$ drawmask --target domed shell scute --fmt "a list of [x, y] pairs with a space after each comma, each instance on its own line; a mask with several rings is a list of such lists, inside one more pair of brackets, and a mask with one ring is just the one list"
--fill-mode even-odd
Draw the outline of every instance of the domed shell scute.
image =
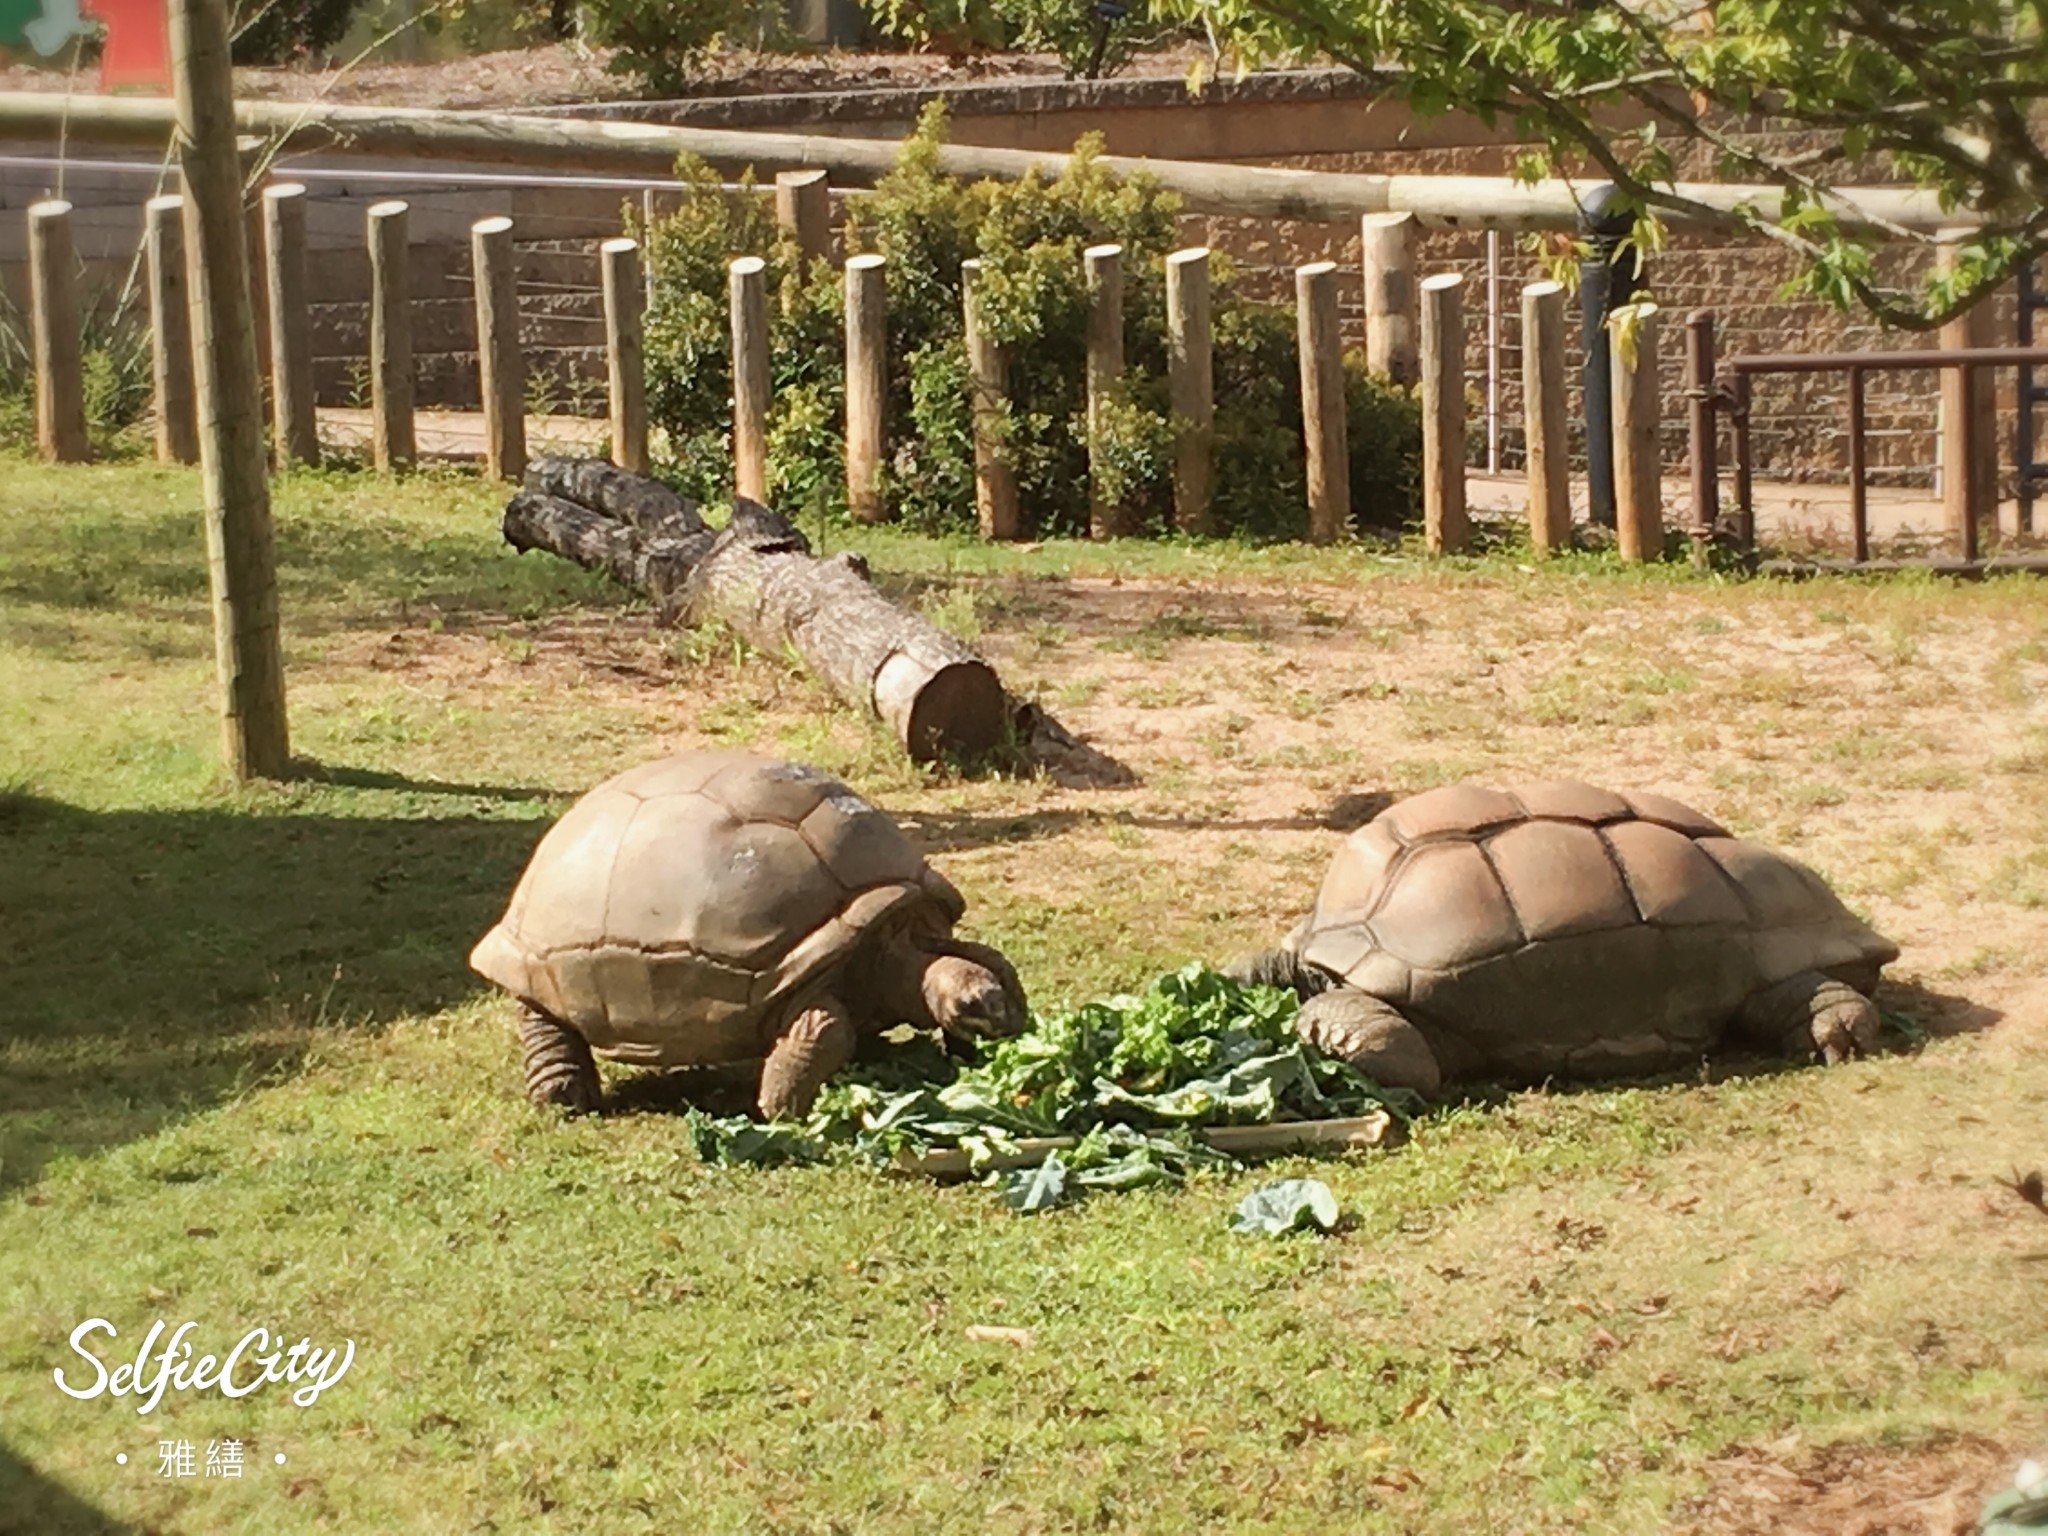
[[1727, 830], [1721, 825], [1680, 801], [1653, 792], [1631, 791], [1623, 795], [1636, 818], [1666, 826], [1694, 838], [1729, 836]]
[[888, 882], [916, 882], [924, 862], [890, 817], [847, 791], [825, 796], [802, 821], [798, 830], [824, 866], [847, 891], [857, 891]]
[[1757, 844], [1726, 837], [1701, 838], [1696, 845], [1721, 868], [1737, 888], [1754, 922], [1761, 926], [1800, 926], [1840, 905], [1821, 882], [1799, 864]]
[[[625, 836], [642, 807], [640, 799], [609, 784], [578, 801], [543, 837], [513, 898], [507, 920], [528, 931], [539, 930], [547, 932], [549, 949], [590, 947], [605, 938], [610, 894], [618, 857]], [[546, 880], [536, 880], [534, 870], [545, 866]]]
[[793, 828], [801, 824], [827, 796], [836, 791], [846, 792], [836, 780], [809, 765], [780, 761], [767, 761], [744, 754], [735, 754], [736, 760], [713, 775], [704, 785], [703, 792], [725, 806], [740, 821], [774, 821]]
[[1512, 794], [1529, 816], [1599, 825], [1629, 818], [1634, 814], [1628, 801], [1618, 794], [1577, 781], [1537, 781], [1513, 786]]
[[[666, 871], [679, 846], [716, 848], [738, 825], [730, 810], [698, 791], [663, 790], [637, 804], [630, 824], [616, 840], [614, 864], [605, 886], [605, 899], [595, 910], [602, 915], [601, 932], [593, 937], [653, 952], [689, 942], [695, 931], [692, 882], [676, 880]], [[547, 876], [551, 892], [556, 889], [553, 867]], [[560, 932], [551, 918], [550, 937]], [[557, 943], [558, 948], [579, 947]]]
[[621, 772], [600, 786], [608, 791], [629, 794], [642, 799], [652, 799], [672, 795], [697, 794], [717, 775], [733, 765], [759, 761], [746, 752], [735, 750], [714, 750], [659, 758]]
[[1419, 793], [1390, 807], [1377, 818], [1405, 844], [1450, 833], [1468, 837], [1491, 826], [1520, 820], [1527, 813], [1512, 795], [1475, 784], [1458, 783]]
[[1385, 888], [1390, 867], [1403, 851], [1403, 845], [1381, 817], [1352, 832], [1331, 862], [1316, 902], [1320, 922], [1334, 923], [1367, 918]]
[[[1477, 842], [1446, 840], [1415, 847], [1399, 865], [1370, 919], [1370, 929], [1379, 944], [1416, 968], [1449, 969], [1503, 953], [1523, 942], [1520, 928], [1500, 881]], [[1309, 957], [1320, 962], [1320, 932]]]
[[691, 946], [711, 957], [759, 971], [788, 951], [799, 938], [812, 932], [835, 912], [843, 898], [836, 880], [823, 879], [817, 856], [796, 828], [766, 821], [730, 822], [717, 832], [693, 879], [681, 884], [679, 903], [683, 935]]
[[1638, 912], [1611, 850], [1599, 830], [1577, 821], [1531, 819], [1496, 834], [1485, 845], [1525, 940], [1534, 941], [1618, 928], [1638, 921]]
[[1710, 924], [1743, 925], [1750, 917], [1735, 884], [1695, 839], [1658, 822], [1636, 820], [1608, 826], [1603, 832], [1625, 870], [1637, 907], [1646, 923], [1674, 927]]

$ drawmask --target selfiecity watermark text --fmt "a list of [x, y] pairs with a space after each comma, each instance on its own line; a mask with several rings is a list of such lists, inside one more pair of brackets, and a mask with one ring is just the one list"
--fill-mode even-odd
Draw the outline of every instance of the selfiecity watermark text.
[[56, 1387], [74, 1398], [88, 1401], [102, 1395], [143, 1397], [136, 1411], [145, 1415], [155, 1410], [166, 1391], [217, 1391], [229, 1398], [242, 1398], [273, 1382], [300, 1383], [290, 1396], [299, 1407], [309, 1407], [352, 1367], [354, 1341], [344, 1340], [345, 1349], [318, 1349], [306, 1337], [287, 1347], [284, 1336], [260, 1327], [249, 1331], [223, 1355], [199, 1355], [185, 1337], [199, 1325], [185, 1321], [159, 1346], [168, 1325], [160, 1318], [151, 1327], [134, 1359], [109, 1369], [85, 1344], [97, 1332], [116, 1339], [118, 1332], [110, 1321], [95, 1317], [79, 1324], [70, 1336], [70, 1346], [93, 1374], [89, 1385], [73, 1385], [61, 1366], [52, 1372]]

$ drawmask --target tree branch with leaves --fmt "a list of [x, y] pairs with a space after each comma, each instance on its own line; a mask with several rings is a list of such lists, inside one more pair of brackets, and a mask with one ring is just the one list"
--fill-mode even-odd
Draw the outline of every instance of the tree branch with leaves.
[[[1939, 326], [2048, 250], [2048, 49], [2039, 0], [1800, 0], [1164, 0], [1207, 26], [1242, 64], [1321, 57], [1357, 70], [1426, 115], [1464, 109], [1490, 125], [1511, 124], [1538, 149], [1518, 163], [1518, 175], [1612, 180], [1644, 246], [1658, 242], [1665, 217], [1765, 236], [1799, 258], [1798, 288], [1843, 308], [1859, 306], [1887, 323], [1919, 331]], [[1942, 263], [1908, 263], [1910, 279], [1877, 256], [1887, 242], [1934, 243], [1936, 234], [1845, 217], [1833, 190], [1877, 177], [1930, 189], [1968, 230]], [[1677, 146], [1702, 146], [1719, 177], [1777, 188], [1776, 207], [1713, 208], [1677, 187]]]

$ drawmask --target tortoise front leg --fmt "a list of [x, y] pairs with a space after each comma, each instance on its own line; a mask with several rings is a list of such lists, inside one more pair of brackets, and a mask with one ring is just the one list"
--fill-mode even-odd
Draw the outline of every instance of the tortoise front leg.
[[822, 1086], [852, 1058], [858, 1034], [845, 1007], [835, 998], [823, 995], [794, 1015], [775, 1039], [763, 1067], [758, 1097], [759, 1110], [765, 1119], [799, 1118], [807, 1114]]
[[1873, 1052], [1881, 1029], [1879, 1015], [1871, 1000], [1847, 984], [1818, 971], [1804, 971], [1749, 996], [1735, 1021], [1735, 1033], [1763, 1049], [1773, 1050], [1792, 1060], [1810, 1060], [1816, 1055], [1829, 1066]]
[[1339, 986], [1311, 998], [1297, 1016], [1297, 1032], [1315, 1050], [1344, 1061], [1382, 1087], [1411, 1089], [1428, 1096], [1440, 1088], [1443, 1074], [1438, 1055], [1419, 1029], [1389, 1004], [1351, 986]]
[[530, 1004], [522, 1004], [518, 1029], [530, 1100], [537, 1105], [557, 1105], [576, 1115], [597, 1111], [603, 1092], [588, 1041], [549, 1014]]
[[1298, 954], [1286, 949], [1272, 949], [1242, 953], [1222, 967], [1222, 974], [1243, 985], [1269, 986], [1293, 990], [1304, 1003], [1339, 984], [1329, 973], [1304, 962]]

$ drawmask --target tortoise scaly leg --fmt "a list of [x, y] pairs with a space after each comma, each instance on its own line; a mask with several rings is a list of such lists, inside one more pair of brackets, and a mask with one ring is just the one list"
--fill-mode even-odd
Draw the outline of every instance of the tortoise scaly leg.
[[518, 1028], [530, 1100], [537, 1105], [558, 1105], [573, 1114], [595, 1112], [601, 1103], [602, 1089], [590, 1048], [584, 1038], [536, 1006], [522, 1004]]
[[1384, 1088], [1408, 1088], [1428, 1096], [1441, 1087], [1442, 1069], [1436, 1053], [1420, 1030], [1390, 1005], [1369, 994], [1349, 986], [1339, 986], [1311, 998], [1297, 1015], [1297, 1032], [1313, 1049], [1346, 1062]]
[[798, 1118], [807, 1114], [823, 1085], [852, 1058], [858, 1035], [845, 1007], [835, 998], [826, 996], [817, 998], [793, 1016], [774, 1041], [763, 1067], [758, 1097], [759, 1110], [765, 1119]]
[[1816, 971], [1804, 971], [1750, 995], [1735, 1020], [1735, 1033], [1759, 1046], [1797, 1061], [1818, 1057], [1829, 1065], [1871, 1053], [1876, 1047], [1881, 1022], [1873, 1002], [1848, 984]]
[[1294, 952], [1283, 948], [1242, 953], [1222, 967], [1222, 974], [1240, 984], [1270, 986], [1294, 990], [1304, 1003], [1339, 984], [1329, 973], [1306, 963]]

